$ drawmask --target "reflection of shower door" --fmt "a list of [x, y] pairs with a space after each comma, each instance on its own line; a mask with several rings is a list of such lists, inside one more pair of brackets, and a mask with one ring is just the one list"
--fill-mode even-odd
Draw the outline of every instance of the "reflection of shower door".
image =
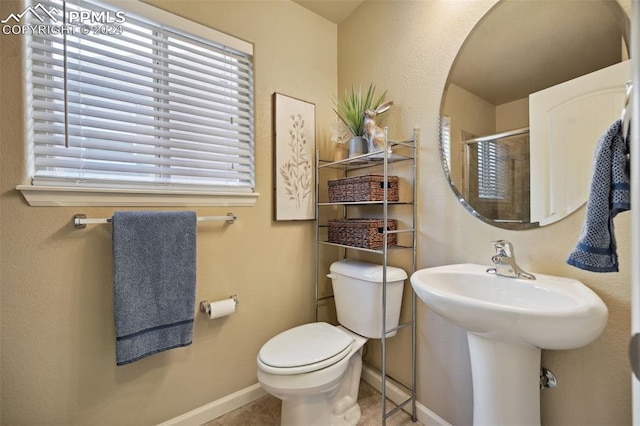
[[530, 218], [529, 169], [529, 142], [528, 133], [494, 138], [486, 137], [469, 140], [465, 142], [464, 163], [466, 167], [465, 178], [465, 185], [469, 201], [476, 211], [487, 218], [498, 221], [528, 223]]

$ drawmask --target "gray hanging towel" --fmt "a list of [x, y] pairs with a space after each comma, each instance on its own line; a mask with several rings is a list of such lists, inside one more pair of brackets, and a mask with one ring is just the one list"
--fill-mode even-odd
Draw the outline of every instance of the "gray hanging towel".
[[114, 213], [112, 223], [113, 229], [114, 283], [114, 312], [116, 331], [116, 365], [124, 365], [159, 352], [191, 344], [195, 311], [196, 253], [196, 213], [189, 211], [123, 211]]
[[630, 209], [630, 183], [626, 141], [622, 134], [622, 120], [617, 120], [605, 133], [600, 139], [596, 148], [592, 173], [592, 180], [586, 210], [586, 218], [576, 247], [567, 259], [567, 263], [578, 268], [594, 272], [618, 272], [618, 261], [614, 231], [613, 218], [619, 213]]

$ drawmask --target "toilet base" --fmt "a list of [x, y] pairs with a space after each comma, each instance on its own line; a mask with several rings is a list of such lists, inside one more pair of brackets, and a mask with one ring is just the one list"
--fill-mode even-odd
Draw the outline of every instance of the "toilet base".
[[[345, 403], [351, 404], [349, 408], [339, 414], [334, 413], [331, 415], [330, 424], [332, 426], [353, 426], [357, 425], [361, 417], [361, 410], [359, 404], [353, 401], [352, 397], [347, 396], [342, 399], [345, 400], [349, 400]], [[338, 402], [338, 406], [342, 406], [342, 401]]]
[[[343, 397], [336, 405], [331, 401], [321, 395], [310, 395], [307, 397], [282, 401], [281, 418], [281, 426], [298, 426], [302, 425], [309, 426], [353, 426], [357, 425], [361, 417], [361, 411], [360, 407], [351, 397], [347, 396]], [[332, 413], [331, 410], [331, 405], [335, 406]], [[342, 408], [336, 411], [337, 406]]]

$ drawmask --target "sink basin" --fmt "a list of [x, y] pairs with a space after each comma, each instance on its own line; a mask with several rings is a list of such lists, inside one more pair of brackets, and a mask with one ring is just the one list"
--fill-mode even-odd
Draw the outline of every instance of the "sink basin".
[[493, 339], [515, 343], [525, 343], [544, 349], [574, 349], [588, 344], [598, 337], [604, 329], [607, 319], [607, 308], [600, 298], [580, 281], [536, 273], [536, 280], [516, 279], [486, 273], [487, 266], [471, 264], [460, 264], [443, 266], [419, 270], [412, 275], [411, 282], [416, 294], [430, 309], [468, 331]]
[[540, 374], [541, 349], [573, 349], [589, 344], [601, 334], [605, 327], [608, 313], [606, 306], [596, 294], [579, 281], [536, 273], [536, 280], [510, 278], [487, 273], [487, 266], [471, 264], [457, 264], [419, 270], [412, 274], [411, 283], [417, 296], [434, 312], [467, 330], [473, 387], [473, 425], [540, 425]]

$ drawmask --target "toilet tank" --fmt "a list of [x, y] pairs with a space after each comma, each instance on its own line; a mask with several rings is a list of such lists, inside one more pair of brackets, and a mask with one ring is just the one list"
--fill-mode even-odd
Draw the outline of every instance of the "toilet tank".
[[[328, 276], [332, 279], [333, 290], [338, 322], [343, 326], [359, 335], [371, 338], [382, 338], [383, 265], [380, 265], [347, 259], [335, 262], [330, 267], [331, 272]], [[388, 266], [386, 274], [387, 283], [386, 306], [386, 326], [387, 330], [394, 328], [398, 325], [405, 279], [407, 278], [406, 272], [400, 268]], [[387, 334], [388, 338], [396, 335], [396, 330]]]

